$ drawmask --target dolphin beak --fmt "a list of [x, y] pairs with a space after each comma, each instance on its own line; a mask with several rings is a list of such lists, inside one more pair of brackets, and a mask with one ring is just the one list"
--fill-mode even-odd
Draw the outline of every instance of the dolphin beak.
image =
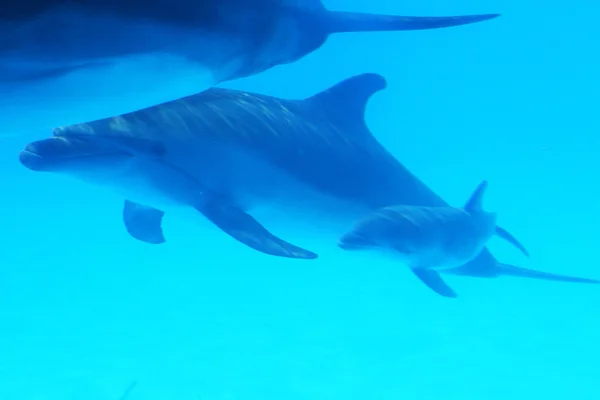
[[41, 171], [44, 169], [45, 161], [41, 156], [37, 154], [35, 146], [32, 142], [23, 150], [19, 154], [19, 160], [22, 165], [31, 170], [36, 171]]
[[361, 248], [360, 246], [349, 244], [340, 240], [339, 242], [338, 240], [338, 245], [341, 249], [346, 250], [356, 250]]
[[61, 160], [70, 158], [74, 156], [82, 155], [86, 154], [86, 148], [74, 140], [69, 140], [59, 137], [53, 137], [29, 143], [19, 154], [19, 160], [23, 166], [31, 170], [38, 171], [47, 171], [56, 167], [56, 163]]
[[371, 248], [375, 246], [375, 243], [359, 234], [355, 233], [347, 233], [338, 241], [338, 245], [341, 249], [348, 250], [358, 250]]

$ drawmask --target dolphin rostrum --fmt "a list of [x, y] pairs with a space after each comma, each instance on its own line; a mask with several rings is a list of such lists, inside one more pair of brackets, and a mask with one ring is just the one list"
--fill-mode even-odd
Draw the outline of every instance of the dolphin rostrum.
[[353, 229], [342, 236], [337, 244], [342, 248], [348, 250], [391, 250], [397, 258], [407, 265], [418, 278], [435, 292], [446, 297], [456, 297], [456, 293], [444, 281], [438, 272], [459, 267], [473, 260], [484, 248], [489, 239], [495, 234], [511, 243], [529, 257], [527, 250], [508, 232], [496, 224], [496, 214], [483, 211], [482, 205], [484, 192], [487, 187], [487, 181], [483, 181], [477, 188], [463, 208], [444, 206], [433, 207], [400, 205], [385, 207], [377, 210], [360, 220]]
[[[339, 225], [338, 238], [359, 218], [380, 208], [394, 205], [447, 206], [445, 202], [396, 160], [371, 134], [363, 118], [369, 97], [386, 87], [386, 80], [379, 74], [356, 75], [304, 100], [287, 100], [259, 94], [219, 88], [212, 88], [195, 95], [120, 116], [55, 129], [53, 137], [30, 143], [20, 154], [20, 162], [30, 170], [62, 173], [118, 190], [126, 198], [123, 219], [129, 233], [137, 239], [149, 243], [164, 243], [161, 222], [165, 211], [175, 206], [195, 209], [235, 239], [263, 253], [294, 258], [315, 258], [317, 254], [285, 242], [272, 234], [250, 214], [258, 207], [278, 207], [323, 229]], [[448, 272], [477, 276], [495, 276], [504, 274], [566, 281], [598, 283], [598, 281], [534, 271], [500, 263], [485, 249], [469, 262]]]
[[4, 134], [17, 134], [95, 120], [125, 113], [197, 93], [222, 82], [253, 75], [278, 65], [294, 62], [320, 47], [331, 34], [342, 32], [419, 30], [465, 25], [494, 18], [497, 14], [444, 17], [414, 17], [377, 15], [328, 11], [319, 0], [20, 0], [3, 2], [0, 9], [0, 113]]

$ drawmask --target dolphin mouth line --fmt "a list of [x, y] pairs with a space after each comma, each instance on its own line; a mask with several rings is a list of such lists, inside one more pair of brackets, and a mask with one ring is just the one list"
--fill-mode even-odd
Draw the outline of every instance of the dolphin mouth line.
[[36, 153], [29, 150], [22, 150], [21, 153], [24, 154], [31, 156], [34, 156], [38, 158], [42, 159], [43, 157]]
[[[51, 160], [56, 161], [75, 160], [96, 157], [114, 156], [123, 155], [130, 155], [129, 153], [123, 152], [108, 152], [104, 153], [94, 153], [78, 155], [69, 156], [51, 157]], [[21, 153], [26, 155], [33, 156], [41, 160], [45, 160], [50, 159], [39, 154], [36, 152], [28, 150], [22, 150]]]
[[366, 245], [350, 244], [342, 241], [338, 241], [337, 246], [344, 250], [361, 250], [370, 249], [374, 247]]
[[19, 160], [22, 165], [31, 170], [38, 171], [51, 171], [57, 168], [61, 168], [62, 164], [76, 163], [80, 160], [86, 160], [101, 159], [106, 157], [133, 156], [125, 152], [113, 152], [85, 154], [51, 156], [45, 156], [35, 151], [28, 149], [23, 149], [19, 154]]

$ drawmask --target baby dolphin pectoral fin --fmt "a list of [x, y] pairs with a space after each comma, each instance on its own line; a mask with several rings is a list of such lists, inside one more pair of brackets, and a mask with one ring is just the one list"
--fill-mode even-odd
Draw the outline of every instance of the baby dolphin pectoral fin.
[[520, 250], [525, 256], [529, 257], [530, 255], [529, 253], [523, 245], [511, 234], [506, 230], [498, 226], [496, 226], [495, 234], [501, 238], [505, 240]]
[[336, 12], [330, 11], [327, 16], [326, 25], [330, 33], [353, 32], [382, 31], [393, 31], [424, 30], [451, 27], [475, 23], [493, 19], [501, 15], [499, 14], [490, 14], [436, 17], [394, 16], [358, 13], [350, 12]]
[[448, 286], [441, 277], [438, 272], [430, 269], [424, 268], [413, 268], [412, 270], [415, 275], [425, 284], [431, 289], [438, 294], [445, 297], [456, 298], [457, 296], [453, 289]]
[[197, 208], [203, 215], [230, 236], [242, 243], [260, 252], [271, 255], [290, 258], [307, 259], [315, 259], [319, 255], [286, 242], [272, 234], [250, 215], [239, 208], [226, 204], [221, 204], [217, 201], [208, 201], [201, 207]]
[[145, 206], [126, 200], [124, 203], [123, 216], [123, 220], [126, 228], [129, 234], [136, 239], [149, 244], [160, 244], [166, 242], [162, 230], [162, 219], [165, 212], [149, 207]]

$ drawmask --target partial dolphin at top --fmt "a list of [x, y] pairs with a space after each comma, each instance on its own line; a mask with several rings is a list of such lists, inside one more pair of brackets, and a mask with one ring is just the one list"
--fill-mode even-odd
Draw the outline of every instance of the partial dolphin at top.
[[[497, 14], [438, 17], [390, 16], [328, 11], [319, 0], [21, 0], [3, 2], [0, 8], [0, 124], [7, 133], [16, 133], [84, 122], [118, 115], [197, 93], [222, 82], [254, 75], [278, 65], [294, 62], [320, 47], [329, 35], [340, 32], [380, 31], [430, 29], [464, 25], [495, 18]], [[15, 117], [24, 110], [28, 118]]]
[[[66, 174], [119, 191], [124, 196], [123, 220], [129, 234], [138, 240], [153, 244], [163, 243], [162, 219], [166, 211], [176, 207], [192, 208], [201, 213], [228, 235], [254, 249], [270, 255], [305, 259], [316, 258], [316, 253], [284, 241], [268, 230], [278, 219], [257, 221], [251, 214], [258, 207], [274, 207], [311, 224], [317, 236], [321, 229], [333, 229], [338, 238], [361, 217], [383, 207], [398, 205], [434, 207], [446, 207], [447, 203], [395, 159], [370, 133], [364, 118], [367, 102], [372, 95], [386, 87], [386, 80], [378, 74], [361, 74], [345, 80], [321, 92], [302, 100], [289, 100], [248, 92], [216, 88], [182, 99], [120, 116], [55, 129], [54, 136], [30, 143], [20, 154], [21, 163], [31, 170]], [[507, 275], [575, 282], [599, 283], [594, 280], [540, 272], [501, 263], [484, 249], [466, 264], [443, 272], [485, 277]], [[503, 231], [496, 232], [523, 249]]]

